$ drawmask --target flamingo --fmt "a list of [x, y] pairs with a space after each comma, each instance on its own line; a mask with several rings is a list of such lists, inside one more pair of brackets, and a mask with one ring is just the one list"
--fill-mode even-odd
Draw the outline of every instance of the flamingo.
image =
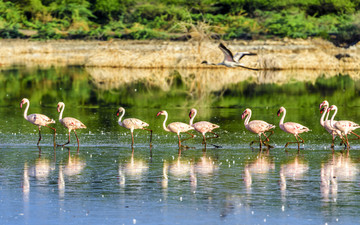
[[[250, 122], [249, 121], [251, 117], [252, 113], [251, 109], [248, 108], [244, 110], [244, 111], [242, 114], [242, 119], [244, 119], [247, 115], [247, 117], [244, 122], [246, 129], [253, 133], [258, 134], [259, 138], [260, 146], [260, 150], [262, 147], [262, 145], [261, 134], [265, 135], [266, 141], [269, 141], [269, 137], [275, 132], [270, 129], [276, 128], [275, 127], [275, 125], [273, 125], [261, 120], [254, 120]], [[266, 137], [265, 132], [271, 132], [269, 136], [267, 136]], [[250, 143], [250, 147], [254, 142], [256, 141], [253, 141]], [[264, 143], [265, 145], [269, 146], [269, 145], [265, 143], [265, 140]]]
[[168, 118], [168, 113], [165, 111], [161, 111], [157, 113], [157, 116], [161, 115], [165, 115], [165, 118], [163, 124], [163, 128], [164, 130], [169, 132], [176, 133], [178, 137], [179, 143], [178, 142], [179, 149], [181, 146], [180, 133], [183, 132], [187, 133], [188, 134], [192, 136], [189, 138], [193, 138], [195, 136], [187, 131], [191, 130], [195, 130], [193, 129], [195, 128], [185, 123], [179, 122], [174, 122], [167, 125], [169, 126], [166, 126], [166, 122]]
[[148, 126], [150, 125], [146, 123], [136, 118], [130, 118], [124, 119], [122, 122], [121, 120], [125, 113], [125, 109], [122, 107], [120, 107], [117, 112], [117, 116], [118, 116], [122, 113], [120, 117], [119, 117], [118, 124], [123, 127], [129, 129], [130, 129], [132, 138], [132, 147], [134, 144], [134, 138], [133, 133], [134, 129], [140, 129], [148, 131], [150, 131], [150, 147], [152, 144], [152, 131], [151, 129], [143, 128]]
[[347, 135], [350, 133], [354, 134], [355, 135], [359, 138], [360, 138], [360, 136], [352, 131], [360, 127], [360, 125], [354, 122], [346, 120], [336, 121], [334, 121], [334, 118], [337, 113], [338, 108], [334, 105], [333, 105], [328, 108], [328, 112], [331, 112], [329, 111], [334, 110], [335, 111], [331, 118], [330, 123], [332, 127], [340, 131], [343, 136], [344, 134], [345, 138], [344, 142], [346, 141], [347, 148], [349, 149], [350, 147]]
[[51, 127], [47, 125], [49, 124], [55, 123], [55, 120], [51, 119], [45, 115], [41, 114], [33, 114], [27, 115], [28, 110], [30, 105], [30, 101], [26, 98], [23, 98], [21, 102], [20, 103], [20, 108], [22, 108], [23, 104], [27, 104], [27, 105], [24, 112], [24, 118], [31, 123], [37, 126], [38, 126], [39, 132], [39, 139], [37, 143], [38, 146], [42, 138], [41, 135], [41, 126], [45, 126], [53, 130], [54, 130], [54, 145], [56, 145], [55, 141], [56, 135], [56, 129], [52, 127]]
[[[327, 111], [328, 107], [329, 109], [329, 104], [327, 100], [325, 100], [320, 104], [319, 108], [321, 109], [320, 112], [321, 113], [323, 114], [320, 119], [320, 123], [332, 136], [332, 141], [331, 148], [334, 148], [334, 141], [336, 136], [339, 136], [342, 140], [343, 138], [340, 131], [332, 127], [329, 118], [328, 120], [330, 112]], [[325, 118], [325, 114], [326, 114], [326, 119], [323, 118]], [[338, 121], [333, 121], [336, 122]]]
[[[64, 146], [70, 143], [70, 133], [73, 129], [76, 136], [78, 145], [79, 148], [79, 140], [77, 135], [76, 130], [77, 129], [87, 128], [82, 122], [74, 118], [70, 117], [68, 117], [62, 118], [63, 112], [65, 108], [65, 104], [63, 102], [59, 102], [57, 106], [57, 110], [60, 114], [59, 115], [59, 120], [62, 125], [66, 128], [68, 129], [68, 142], [59, 146]], [[60, 110], [61, 108], [61, 112]]]
[[208, 62], [203, 60], [201, 64], [214, 65], [223, 65], [229, 67], [242, 67], [248, 69], [254, 70], [258, 70], [259, 69], [250, 68], [243, 65], [240, 61], [244, 56], [249, 55], [257, 55], [256, 53], [244, 52], [239, 52], [234, 55], [236, 56], [233, 56], [232, 52], [221, 43], [218, 46], [223, 53], [224, 54], [224, 58], [223, 62], [217, 64]]
[[205, 134], [208, 132], [213, 133], [215, 136], [211, 138], [216, 138], [220, 137], [216, 133], [212, 132], [212, 130], [220, 127], [220, 126], [207, 121], [195, 122], [197, 123], [193, 124], [193, 121], [195, 117], [197, 114], [197, 110], [193, 108], [194, 109], [191, 109], [189, 114], [190, 120], [189, 124], [198, 132], [202, 134], [203, 136], [203, 143], [206, 147], [206, 139]]
[[298, 145], [298, 149], [300, 149], [300, 143], [298, 139], [299, 138], [302, 140], [301, 143], [304, 143], [304, 140], [298, 135], [301, 133], [310, 131], [310, 129], [298, 123], [292, 122], [288, 122], [284, 123], [284, 119], [286, 115], [286, 109], [283, 107], [282, 107], [278, 110], [277, 114], [279, 117], [282, 112], [283, 112], [283, 115], [280, 121], [279, 125], [282, 130], [286, 132], [294, 135], [297, 141], [298, 142], [287, 142], [285, 146], [285, 148], [291, 143], [297, 143]]

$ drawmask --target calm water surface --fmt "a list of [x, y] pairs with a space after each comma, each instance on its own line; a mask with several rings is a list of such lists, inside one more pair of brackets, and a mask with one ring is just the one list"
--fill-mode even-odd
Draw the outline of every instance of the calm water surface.
[[[358, 81], [348, 76], [340, 76], [329, 78], [320, 77], [315, 83], [295, 82], [288, 84], [261, 84], [247, 80], [226, 85], [219, 90], [189, 93], [189, 86], [180, 76], [172, 78], [171, 89], [166, 90], [142, 80], [104, 89], [96, 85], [92, 76], [82, 68], [63, 68], [35, 69], [18, 68], [1, 71], [0, 76], [3, 80], [0, 91], [0, 216], [2, 224], [197, 224], [355, 224], [360, 222], [360, 193], [359, 181], [360, 141], [351, 141], [351, 152], [343, 151], [337, 139], [334, 153], [330, 148], [331, 137], [319, 124], [320, 116], [318, 106], [324, 98], [339, 106], [339, 117], [359, 121], [358, 109], [360, 105]], [[78, 132], [81, 147], [77, 149], [74, 133], [69, 148], [53, 147], [51, 130], [43, 128], [43, 139], [39, 147], [35, 146], [39, 135], [36, 127], [24, 120], [19, 104], [23, 97], [29, 98], [31, 102], [29, 113], [43, 113], [57, 120], [56, 103], [63, 100], [66, 104], [64, 115], [79, 118], [89, 128]], [[201, 145], [202, 139], [199, 135], [185, 143], [192, 148], [178, 152], [176, 135], [162, 130], [163, 116], [155, 117], [159, 110], [168, 110], [169, 122], [180, 121], [187, 122], [190, 107], [198, 107], [198, 115], [195, 121], [207, 120], [220, 125], [216, 132], [221, 136], [217, 139], [211, 139], [206, 149]], [[270, 142], [276, 148], [260, 152], [256, 145], [251, 149], [248, 144], [258, 137], [245, 130], [241, 115], [246, 107], [253, 108], [253, 119], [267, 120], [277, 126]], [[299, 154], [295, 145], [283, 149], [286, 141], [293, 141], [294, 137], [281, 131], [278, 126], [277, 110], [282, 105], [287, 107], [288, 114], [285, 120], [299, 122], [309, 127], [312, 131], [302, 135], [306, 142], [302, 145]], [[121, 105], [127, 109], [125, 117], [135, 117], [146, 121], [154, 131], [152, 149], [148, 145], [149, 137], [147, 131], [135, 131], [135, 144], [132, 150], [130, 132], [117, 124], [116, 110]], [[56, 140], [60, 145], [67, 141], [66, 131], [58, 122], [54, 125], [58, 132]]]

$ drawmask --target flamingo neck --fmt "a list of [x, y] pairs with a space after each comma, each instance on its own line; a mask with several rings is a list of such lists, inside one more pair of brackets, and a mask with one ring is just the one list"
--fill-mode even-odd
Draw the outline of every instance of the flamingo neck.
[[197, 115], [197, 111], [195, 109], [194, 115], [190, 120], [189, 124], [191, 125], [189, 126], [193, 125], [193, 121], [196, 115]]
[[27, 115], [30, 104], [30, 102], [29, 101], [25, 102], [27, 103], [27, 105], [24, 111], [24, 117], [27, 121], [27, 118], [28, 120]]
[[[335, 116], [337, 113], [337, 108], [335, 108], [335, 111], [331, 118], [330, 124], [332, 128], [333, 126], [334, 128], [334, 121], [333, 121]], [[330, 115], [330, 112], [329, 113]]]
[[250, 119], [252, 114], [252, 112], [253, 111], [249, 110], [249, 113], [246, 118], [244, 122], [245, 127], [247, 125], [248, 125]]
[[286, 110], [284, 107], [283, 115], [279, 123], [279, 124], [281, 127], [284, 123], [284, 119], [286, 115]]
[[325, 117], [325, 113], [327, 116], [326, 121], [328, 119], [329, 115], [329, 113], [327, 111], [328, 107], [326, 105], [324, 111], [325, 109], [325, 111], [322, 115], [320, 119], [320, 123], [323, 127], [325, 125], [325, 121], [324, 119]]
[[62, 105], [61, 110], [59, 116], [59, 120], [62, 120], [64, 108], [65, 108], [65, 105]]
[[123, 108], [122, 113], [118, 120], [119, 125], [123, 126], [122, 125], [122, 122], [121, 121], [125, 113], [125, 108], [124, 110]]
[[168, 114], [169, 113], [165, 112], [165, 118], [163, 122], [163, 129], [166, 131], [170, 132], [171, 131], [167, 128], [166, 123], [166, 122], [168, 118]]

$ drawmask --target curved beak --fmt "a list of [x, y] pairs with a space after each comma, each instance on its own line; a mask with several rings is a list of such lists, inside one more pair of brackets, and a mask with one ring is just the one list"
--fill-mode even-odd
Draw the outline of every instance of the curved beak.
[[192, 117], [192, 111], [190, 111], [189, 116], [190, 120]]
[[320, 111], [321, 115], [325, 110], [325, 108], [321, 108]]
[[247, 114], [246, 115], [246, 111], [245, 110], [242, 114], [241, 118], [244, 119]]
[[57, 105], [57, 111], [60, 112], [60, 105]]
[[119, 116], [120, 114], [120, 110], [117, 110], [116, 115]]
[[162, 111], [161, 111], [157, 113], [157, 116], [161, 115]]
[[323, 102], [319, 105], [319, 109], [321, 109], [324, 104], [324, 102]]
[[277, 113], [277, 116], [280, 116], [281, 110], [279, 109]]
[[22, 108], [23, 102], [20, 103], [20, 108]]

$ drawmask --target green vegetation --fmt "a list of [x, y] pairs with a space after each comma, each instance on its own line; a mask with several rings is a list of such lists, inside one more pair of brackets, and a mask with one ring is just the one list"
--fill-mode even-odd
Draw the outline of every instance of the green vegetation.
[[57, 39], [61, 38], [78, 39], [93, 39], [106, 40], [110, 38], [137, 39], [166, 39], [185, 40], [191, 38], [203, 38], [246, 39], [279, 37], [304, 38], [317, 36], [332, 40], [338, 45], [349, 45], [357, 43], [360, 39], [360, 0], [307, 0], [303, 1], [289, 0], [279, 0], [275, 1], [267, 0], [198, 0], [194, 1], [174, 0], [155, 0], [151, 1], [141, 0], [7, 0], [0, 0], [0, 38], [9, 38]]

